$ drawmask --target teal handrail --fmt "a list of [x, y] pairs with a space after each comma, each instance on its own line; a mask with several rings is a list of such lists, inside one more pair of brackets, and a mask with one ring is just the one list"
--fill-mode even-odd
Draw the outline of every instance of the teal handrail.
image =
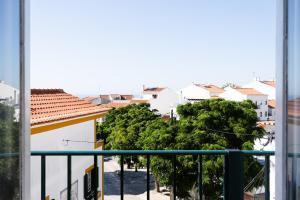
[[[43, 155], [50, 156], [61, 156], [65, 155], [79, 156], [106, 155], [160, 155], [224, 155], [228, 154], [230, 150], [93, 150], [91, 151], [87, 150], [83, 150], [81, 151], [78, 150], [74, 151], [32, 151], [31, 154], [33, 156], [39, 156]], [[275, 152], [273, 151], [266, 151], [246, 150], [242, 150], [238, 152], [240, 152], [245, 155], [254, 155], [261, 156], [269, 155], [271, 156], [275, 154]]]
[[[123, 167], [124, 161], [124, 156], [129, 155], [142, 155], [147, 157], [147, 200], [150, 200], [150, 156], [166, 155], [172, 157], [172, 169], [173, 179], [172, 183], [173, 193], [173, 200], [176, 200], [176, 156], [181, 155], [189, 155], [198, 156], [197, 163], [198, 161], [198, 173], [197, 171], [198, 181], [199, 199], [202, 200], [202, 156], [209, 155], [219, 155], [224, 156], [224, 198], [227, 200], [238, 200], [243, 198], [243, 166], [242, 157], [247, 156], [265, 156], [265, 179], [264, 183], [265, 187], [265, 199], [270, 199], [270, 187], [269, 183], [270, 177], [269, 178], [270, 168], [270, 156], [276, 155], [274, 151], [241, 150], [233, 149], [225, 149], [221, 150], [87, 150], [65, 151], [31, 151], [32, 156], [41, 156], [41, 200], [44, 200], [46, 192], [46, 156], [67, 156], [67, 189], [68, 193], [67, 196], [68, 200], [71, 200], [71, 188], [72, 166], [72, 156], [93, 156], [95, 169], [97, 169], [97, 156], [120, 156], [121, 173], [120, 178], [120, 196], [121, 200], [124, 200], [124, 171]], [[93, 193], [96, 200], [98, 192], [96, 186]]]

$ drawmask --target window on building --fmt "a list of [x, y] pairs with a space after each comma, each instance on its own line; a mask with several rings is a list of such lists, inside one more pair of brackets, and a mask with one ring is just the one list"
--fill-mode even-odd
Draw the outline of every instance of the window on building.
[[268, 112], [266, 110], [265, 112], [265, 117], [269, 116], [268, 115]]
[[261, 111], [260, 113], [260, 117], [264, 116], [263, 115]]
[[157, 94], [153, 94], [152, 97], [155, 99], [157, 99], [158, 95]]

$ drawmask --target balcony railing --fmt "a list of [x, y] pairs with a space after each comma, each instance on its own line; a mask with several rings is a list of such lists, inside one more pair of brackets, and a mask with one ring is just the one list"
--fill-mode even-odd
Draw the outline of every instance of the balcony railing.
[[[274, 151], [251, 151], [229, 150], [146, 150], [148, 151], [140, 150], [111, 150], [107, 151], [102, 151], [31, 151], [32, 156], [41, 156], [41, 200], [45, 200], [46, 190], [46, 158], [49, 156], [63, 156], [67, 157], [67, 199], [71, 200], [71, 187], [72, 179], [71, 181], [72, 169], [72, 157], [77, 156], [94, 156], [94, 166], [98, 166], [97, 160], [98, 156], [120, 156], [120, 199], [124, 200], [124, 156], [130, 156], [135, 155], [142, 156], [146, 156], [147, 180], [146, 178], [147, 196], [147, 200], [150, 200], [150, 162], [151, 156], [172, 156], [172, 179], [173, 199], [175, 200], [176, 198], [176, 156], [189, 155], [199, 156], [197, 160], [198, 164], [197, 178], [198, 184], [198, 191], [199, 199], [202, 200], [203, 195], [202, 178], [203, 173], [202, 164], [202, 156], [209, 155], [224, 156], [224, 190], [223, 192], [225, 200], [239, 200], [243, 199], [244, 192], [243, 183], [243, 156], [265, 156], [264, 171], [265, 200], [270, 200], [270, 157], [274, 155]], [[94, 199], [97, 199], [98, 190], [96, 187], [94, 192], [95, 196]]]

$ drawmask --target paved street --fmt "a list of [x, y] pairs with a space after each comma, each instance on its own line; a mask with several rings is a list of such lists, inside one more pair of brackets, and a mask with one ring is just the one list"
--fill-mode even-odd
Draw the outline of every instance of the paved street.
[[[146, 200], [146, 169], [141, 169], [137, 172], [134, 171], [134, 169], [128, 170], [124, 166], [124, 200]], [[120, 176], [117, 174], [120, 169], [119, 165], [115, 159], [107, 158], [104, 164], [105, 166], [105, 191], [104, 189], [105, 195], [105, 200], [119, 200], [120, 198], [119, 193], [120, 195]], [[156, 192], [155, 187], [155, 182], [152, 176], [150, 184], [151, 190], [150, 194], [151, 200], [169, 200], [170, 198], [168, 195]]]

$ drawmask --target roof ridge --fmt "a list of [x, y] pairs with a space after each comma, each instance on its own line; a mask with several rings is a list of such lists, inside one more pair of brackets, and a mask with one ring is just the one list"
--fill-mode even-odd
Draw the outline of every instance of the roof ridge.
[[64, 93], [66, 94], [63, 89], [31, 89], [31, 94], [34, 95], [39, 94], [37, 95], [48, 94], [55, 94]]

